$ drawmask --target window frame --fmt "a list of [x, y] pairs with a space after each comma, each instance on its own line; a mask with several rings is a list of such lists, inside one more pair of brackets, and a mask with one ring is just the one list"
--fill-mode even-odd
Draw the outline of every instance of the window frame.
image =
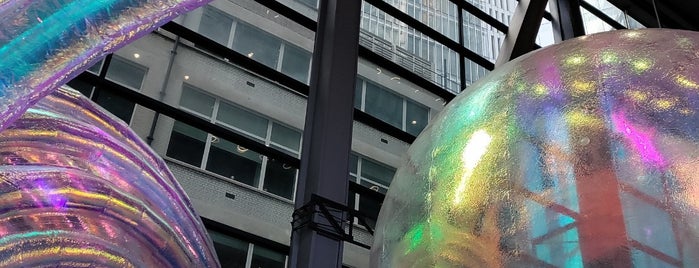
[[[214, 99], [214, 104], [211, 116], [202, 114], [183, 106], [178, 102], [179, 109], [200, 117], [212, 123], [223, 126], [235, 132], [249, 137], [258, 141], [266, 146], [275, 146], [292, 155], [299, 157], [302, 146], [302, 131], [283, 123], [245, 108], [241, 106], [214, 95], [200, 88], [189, 83], [183, 83], [181, 87], [182, 91], [187, 90], [195, 90]], [[266, 193], [285, 200], [295, 201], [295, 195], [298, 184], [299, 171], [296, 169], [291, 190], [291, 197], [289, 198], [270, 192], [265, 189], [265, 182], [270, 159], [268, 156], [261, 155], [260, 170], [259, 180], [252, 185], [227, 177], [206, 169], [208, 163], [210, 151], [213, 143], [220, 138], [212, 134], [207, 132], [205, 143], [200, 165], [196, 166], [185, 162], [173, 157], [169, 156], [168, 157], [196, 169], [236, 183], [255, 190]], [[265, 119], [267, 120], [266, 137], [260, 137], [243, 129], [221, 121], [217, 119], [221, 103], [232, 106]], [[300, 133], [299, 138], [299, 150], [292, 149], [272, 141], [272, 133], [274, 123], [281, 126]], [[168, 148], [173, 145], [168, 140]], [[174, 127], [170, 132], [174, 133]], [[236, 144], [234, 141], [227, 141]]]

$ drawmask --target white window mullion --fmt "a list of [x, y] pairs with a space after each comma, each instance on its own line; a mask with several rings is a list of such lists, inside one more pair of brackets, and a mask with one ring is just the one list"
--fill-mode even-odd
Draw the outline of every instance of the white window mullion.
[[402, 98], [403, 102], [402, 117], [402, 130], [405, 131], [407, 130], [407, 100], [404, 98]]
[[285, 50], [286, 44], [283, 42], [281, 42], [280, 49], [278, 57], [277, 65], [275, 69], [276, 70], [280, 72], [281, 72], [282, 68], [282, 62]]
[[234, 47], [233, 46], [233, 42], [234, 40], [236, 27], [238, 23], [235, 19], [232, 24], [231, 29], [229, 35], [227, 47], [230, 48]]
[[208, 156], [212, 142], [213, 139], [218, 139], [218, 138], [209, 133], [207, 133], [206, 141], [204, 151], [202, 157], [201, 166], [198, 168], [205, 169], [208, 161]]
[[366, 80], [362, 79], [362, 84], [361, 101], [360, 108], [361, 111], [365, 111], [365, 107], [366, 91], [366, 84], [367, 84]]
[[[218, 140], [219, 138], [207, 132], [207, 136], [204, 150], [202, 158], [202, 162], [200, 168], [205, 169], [207, 165], [208, 161], [208, 157], [210, 150], [210, 148], [214, 139]], [[210, 118], [208, 118], [210, 122], [215, 124], [216, 122], [215, 118], [217, 117], [217, 114], [219, 106], [219, 101], [217, 98], [214, 103], [214, 108], [213, 106], [212, 114]]]
[[247, 254], [245, 267], [248, 268], [250, 268], [252, 264], [251, 265], [253, 253], [254, 248], [252, 243], [249, 243], [248, 250]]
[[[264, 156], [262, 158], [260, 177], [260, 180], [257, 186], [255, 186], [259, 189], [263, 190], [266, 174], [266, 164], [267, 166], [269, 160], [268, 157]], [[271, 136], [273, 123], [272, 120], [268, 120], [268, 126], [266, 136], [264, 142], [265, 145], [269, 147], [271, 142]]]

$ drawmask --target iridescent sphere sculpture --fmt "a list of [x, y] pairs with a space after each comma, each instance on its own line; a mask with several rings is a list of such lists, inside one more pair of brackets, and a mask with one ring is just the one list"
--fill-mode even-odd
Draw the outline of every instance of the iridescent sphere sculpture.
[[525, 55], [497, 69], [451, 102], [411, 146], [405, 163], [397, 172], [381, 211], [372, 253], [372, 265], [383, 267], [699, 267], [699, 111], [699, 33], [667, 30], [638, 30], [609, 32], [578, 38]]
[[125, 124], [74, 90], [62, 89], [44, 98], [0, 133], [0, 267], [219, 267], [212, 244], [186, 196], [162, 160]]

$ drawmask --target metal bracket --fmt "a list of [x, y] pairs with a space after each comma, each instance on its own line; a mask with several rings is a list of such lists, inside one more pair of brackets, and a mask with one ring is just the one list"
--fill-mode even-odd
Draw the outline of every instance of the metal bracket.
[[370, 217], [361, 212], [341, 204], [314, 194], [309, 202], [294, 211], [292, 215], [292, 231], [307, 227], [324, 236], [334, 239], [348, 242], [370, 250], [370, 245], [364, 244], [354, 239], [354, 230], [357, 226], [353, 223], [356, 218], [358, 225], [364, 228], [372, 235], [374, 234], [373, 228], [369, 225], [367, 221]]

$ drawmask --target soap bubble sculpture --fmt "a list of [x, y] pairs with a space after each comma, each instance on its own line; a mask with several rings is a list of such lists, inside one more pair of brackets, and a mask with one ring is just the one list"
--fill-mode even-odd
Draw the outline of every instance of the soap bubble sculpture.
[[381, 209], [371, 259], [375, 267], [699, 267], [699, 103], [699, 32], [648, 29], [615, 31], [577, 38], [527, 54], [495, 70], [452, 101], [411, 146], [404, 164], [397, 172]]
[[44, 98], [0, 134], [0, 267], [218, 267], [212, 244], [185, 194], [161, 158], [121, 121], [72, 89], [64, 88]]
[[163, 162], [128, 126], [73, 90], [63, 89], [47, 96], [105, 55], [148, 33], [173, 18], [211, 0], [60, 0], [54, 1], [0, 0], [0, 267], [219, 267], [210, 239], [183, 191]]

